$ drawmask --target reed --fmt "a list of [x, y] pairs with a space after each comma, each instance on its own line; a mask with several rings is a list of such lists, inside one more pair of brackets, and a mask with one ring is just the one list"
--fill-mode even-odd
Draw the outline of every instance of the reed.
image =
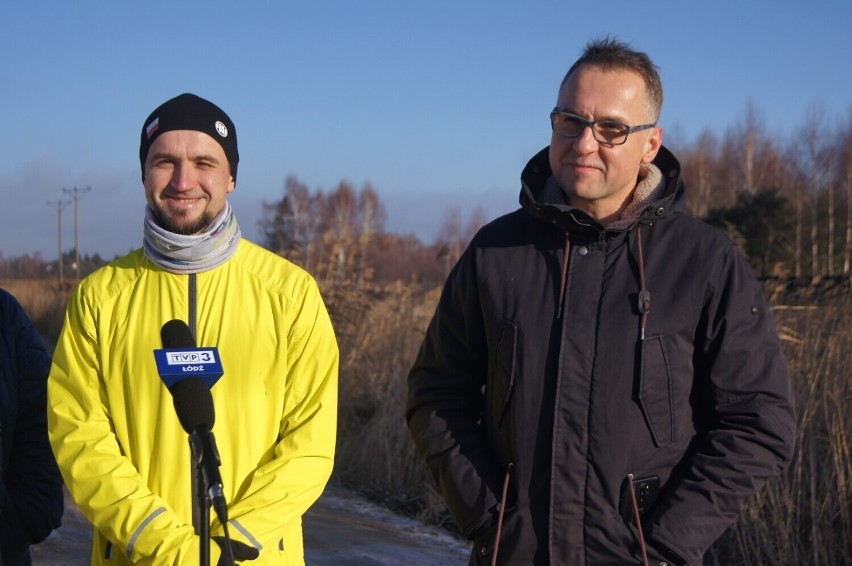
[[[774, 316], [782, 339], [797, 403], [798, 435], [796, 452], [785, 474], [770, 481], [750, 502], [736, 525], [713, 546], [704, 559], [707, 565], [806, 564], [835, 565], [852, 564], [852, 383], [849, 362], [852, 357], [852, 303], [848, 279], [827, 296], [796, 288], [794, 302], [788, 305], [789, 293], [773, 295]], [[438, 298], [438, 291], [418, 292], [404, 286], [382, 291], [335, 290], [327, 295], [341, 347], [341, 410], [335, 478], [396, 509], [454, 529], [447, 513], [413, 447], [404, 422], [405, 379]]]
[[74, 287], [67, 284], [61, 285], [56, 280], [38, 279], [10, 279], [0, 281], [0, 286], [16, 297], [30, 318], [51, 351], [55, 346], [64, 320], [66, 304]]
[[[849, 368], [852, 357], [852, 297], [848, 289], [826, 297], [797, 291], [798, 301], [789, 302], [782, 293], [769, 293], [797, 401], [798, 436], [795, 455], [783, 476], [772, 480], [752, 499], [736, 525], [717, 542], [704, 558], [707, 565], [814, 564], [830, 566], [852, 564], [852, 375]], [[448, 514], [413, 446], [404, 419], [407, 373], [415, 357], [439, 295], [439, 288], [425, 291], [410, 285], [397, 284], [383, 287], [336, 286], [322, 290], [341, 350], [339, 431], [334, 479], [396, 510], [454, 530]], [[46, 281], [2, 281], [1, 285], [17, 297], [51, 346], [58, 336], [70, 290]]]
[[792, 384], [796, 395], [798, 427], [796, 452], [785, 474], [769, 483], [749, 504], [734, 529], [715, 545], [704, 561], [708, 564], [742, 565], [765, 564], [816, 564], [830, 566], [852, 564], [852, 382], [849, 361], [852, 356], [852, 301], [848, 292], [822, 304], [802, 305], [776, 305], [775, 318], [785, 347]]

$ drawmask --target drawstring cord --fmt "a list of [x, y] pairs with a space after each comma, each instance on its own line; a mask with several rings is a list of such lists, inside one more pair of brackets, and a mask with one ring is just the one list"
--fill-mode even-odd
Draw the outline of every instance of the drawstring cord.
[[[651, 296], [649, 291], [646, 286], [644, 261], [641, 226], [637, 226], [636, 233], [636, 241], [638, 253], [640, 282], [640, 290], [638, 294], [638, 310], [641, 315], [640, 328], [640, 341], [644, 341], [645, 337], [648, 316], [651, 306]], [[565, 239], [561, 275], [559, 299], [559, 305], [557, 313], [557, 319], [561, 318], [565, 309], [565, 295], [567, 284], [568, 272], [571, 248], [569, 237], [566, 231]]]
[[498, 517], [497, 529], [495, 535], [491, 566], [496, 566], [497, 562], [498, 550], [501, 533], [504, 514], [506, 506], [507, 496], [511, 469], [513, 464], [509, 463], [504, 480]]
[[560, 287], [559, 303], [557, 315], [557, 319], [561, 319], [564, 309], [564, 303], [568, 272], [570, 254], [571, 248], [568, 234], [566, 231], [565, 236], [565, 241], [564, 245]]
[[634, 477], [632, 473], [627, 476], [630, 489], [630, 493], [632, 501], [634, 518], [638, 532], [640, 547], [642, 553], [643, 563], [644, 566], [649, 566], [649, 564], [642, 526], [638, 503], [637, 501], [634, 483]]
[[638, 296], [638, 310], [641, 315], [640, 330], [640, 341], [644, 341], [645, 337], [645, 333], [648, 315], [651, 307], [651, 298], [649, 290], [646, 288], [644, 263], [641, 233], [641, 226], [637, 226], [636, 235], [636, 240], [638, 251], [640, 283], [640, 290]]
[[[651, 299], [650, 292], [646, 286], [641, 225], [637, 225], [636, 234], [636, 241], [638, 252], [640, 284], [640, 290], [638, 294], [638, 310], [641, 316], [640, 327], [640, 341], [644, 341], [645, 337], [647, 321], [651, 306]], [[634, 483], [634, 476], [632, 473], [627, 475], [629, 486], [633, 509], [634, 520], [638, 533], [639, 543], [644, 566], [649, 566], [649, 564], [640, 513]]]
[[[641, 315], [640, 332], [640, 341], [644, 341], [646, 332], [647, 321], [651, 306], [651, 298], [650, 291], [646, 288], [645, 271], [642, 241], [642, 234], [641, 225], [637, 225], [636, 238], [639, 262], [640, 290], [638, 296], [638, 308]], [[643, 565], [649, 566], [649, 563], [640, 512], [635, 489], [634, 480], [634, 476], [631, 472], [628, 477], [635, 524], [638, 532], [639, 543], [642, 555]]]

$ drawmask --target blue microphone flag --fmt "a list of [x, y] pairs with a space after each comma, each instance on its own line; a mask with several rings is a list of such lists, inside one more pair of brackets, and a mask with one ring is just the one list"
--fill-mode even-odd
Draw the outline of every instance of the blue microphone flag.
[[224, 373], [217, 347], [197, 347], [194, 337], [186, 323], [180, 320], [171, 320], [164, 325], [161, 331], [161, 335], [164, 349], [154, 350], [155, 359], [160, 377], [168, 389], [178, 382], [187, 377], [198, 378], [211, 388]]
[[217, 348], [174, 348], [153, 350], [159, 374], [168, 389], [183, 378], [190, 377], [199, 378], [211, 388], [224, 373]]

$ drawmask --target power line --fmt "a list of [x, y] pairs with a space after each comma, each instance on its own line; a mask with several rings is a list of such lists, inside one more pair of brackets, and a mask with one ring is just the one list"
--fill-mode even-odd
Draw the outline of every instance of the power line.
[[79, 195], [82, 193], [89, 192], [92, 187], [87, 187], [83, 189], [78, 189], [76, 186], [71, 189], [62, 188], [62, 191], [73, 195], [74, 209], [74, 241], [76, 277], [79, 282], [80, 278], [80, 270], [79, 247], [78, 237], [79, 233], [78, 226], [78, 205]]
[[60, 286], [64, 285], [64, 272], [63, 265], [62, 242], [62, 210], [72, 203], [68, 200], [64, 201], [47, 201], [47, 206], [57, 206], [58, 240], [58, 258], [59, 278]]

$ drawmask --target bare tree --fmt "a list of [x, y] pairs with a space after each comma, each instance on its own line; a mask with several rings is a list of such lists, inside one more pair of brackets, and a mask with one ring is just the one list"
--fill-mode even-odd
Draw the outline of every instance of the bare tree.
[[826, 274], [831, 275], [836, 274], [835, 267], [835, 230], [836, 226], [835, 217], [835, 193], [834, 184], [832, 180], [833, 175], [830, 169], [833, 169], [833, 160], [830, 154], [826, 157], [826, 161], [828, 169], [826, 177], [827, 177], [825, 189], [827, 193], [828, 209], [827, 213], [828, 219], [828, 234], [827, 251]]
[[684, 178], [688, 187], [687, 198], [687, 209], [694, 215], [698, 217], [705, 217], [711, 207], [720, 205], [717, 188], [719, 180], [716, 171], [719, 158], [719, 144], [715, 135], [711, 130], [705, 129], [698, 137], [695, 143], [684, 148], [681, 152], [681, 160]]
[[443, 262], [447, 273], [461, 255], [461, 241], [463, 237], [463, 233], [461, 215], [458, 207], [452, 206], [447, 209], [442, 227], [441, 233], [436, 243], [440, 245], [437, 254], [437, 258]]
[[324, 241], [330, 245], [332, 258], [328, 268], [328, 274], [333, 281], [342, 281], [347, 280], [349, 276], [347, 259], [350, 248], [356, 241], [357, 199], [355, 192], [349, 183], [341, 181], [336, 190], [328, 195], [328, 205], [325, 216], [327, 220]]
[[281, 200], [273, 203], [263, 202], [264, 216], [259, 220], [265, 246], [279, 254], [309, 269], [313, 269], [311, 249], [315, 220], [315, 201], [311, 196], [307, 186], [291, 176], [285, 180], [285, 195]]
[[487, 223], [488, 219], [484, 209], [481, 205], [477, 205], [471, 212], [464, 235], [465, 244], [469, 242], [483, 226]]
[[754, 166], [754, 159], [759, 132], [761, 126], [759, 113], [753, 101], [749, 101], [746, 106], [744, 117], [745, 121], [741, 128], [741, 147], [739, 164], [743, 174], [743, 182], [742, 189], [749, 193], [753, 193], [756, 189]]
[[358, 197], [358, 214], [360, 228], [355, 252], [356, 256], [355, 272], [358, 285], [362, 285], [372, 277], [373, 268], [368, 266], [368, 260], [371, 256], [374, 249], [381, 244], [378, 240], [384, 231], [384, 223], [386, 219], [386, 213], [378, 195], [368, 182], [362, 188]]
[[824, 108], [819, 104], [813, 104], [807, 112], [805, 123], [802, 127], [802, 139], [804, 140], [803, 159], [806, 165], [802, 168], [807, 180], [803, 187], [808, 195], [811, 225], [810, 229], [811, 265], [812, 276], [821, 275], [819, 264], [819, 239], [818, 235], [819, 221], [818, 204], [820, 193], [826, 189], [830, 171], [828, 161], [829, 151], [826, 147], [826, 122]]
[[804, 273], [804, 243], [806, 192], [804, 188], [807, 184], [808, 174], [800, 143], [791, 141], [787, 144], [784, 155], [784, 160], [787, 164], [787, 173], [781, 187], [785, 191], [790, 202], [794, 203], [795, 211], [795, 231], [793, 247], [791, 251], [794, 268], [794, 276], [799, 279]]
[[848, 111], [847, 121], [839, 139], [840, 146], [837, 153], [841, 158], [841, 163], [838, 171], [845, 172], [846, 215], [845, 246], [843, 257], [843, 273], [847, 275], [852, 273], [852, 104]]

